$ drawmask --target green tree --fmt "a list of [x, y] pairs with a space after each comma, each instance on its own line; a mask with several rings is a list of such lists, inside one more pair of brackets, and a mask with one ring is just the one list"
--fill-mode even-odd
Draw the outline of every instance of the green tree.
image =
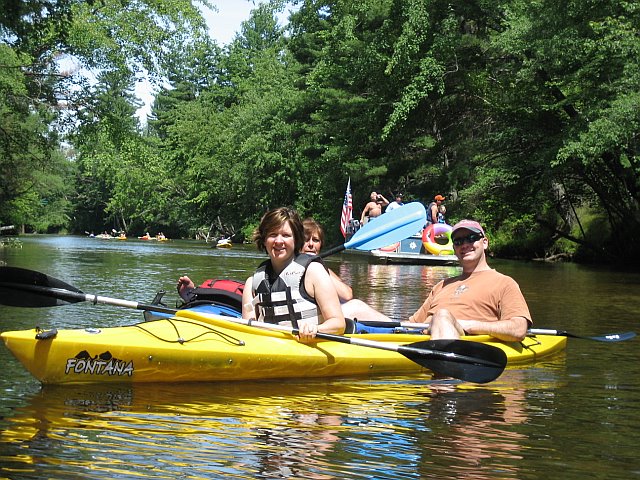
[[[619, 1], [597, 2], [571, 2], [560, 5], [547, 1], [536, 3], [514, 1], [509, 3], [499, 28], [492, 37], [490, 76], [495, 79], [488, 103], [496, 122], [494, 131], [487, 135], [490, 150], [508, 158], [507, 165], [512, 175], [519, 174], [523, 186], [528, 181], [540, 188], [540, 196], [524, 195], [524, 201], [535, 201], [528, 229], [518, 233], [538, 232], [534, 219], [542, 214], [544, 225], [554, 227], [553, 233], [574, 234], [593, 246], [602, 245], [603, 249], [591, 249], [600, 257], [604, 251], [628, 260], [629, 245], [620, 245], [616, 238], [637, 238], [640, 233], [638, 134], [640, 123], [639, 92], [640, 82], [638, 58], [640, 43], [637, 34], [640, 23], [640, 11], [635, 4]], [[583, 225], [577, 212], [586, 207], [592, 209], [605, 221], [605, 226], [595, 222], [591, 229]], [[504, 189], [504, 200], [514, 204], [514, 213], [525, 211], [523, 205], [518, 205], [516, 192]]]
[[[27, 196], [19, 203], [24, 206], [36, 202], [31, 186], [38, 184], [32, 176], [44, 170], [33, 163], [47, 163], [52, 172], [66, 171], [53, 159], [60, 139], [53, 133], [57, 126], [72, 132], [80, 124], [79, 133], [74, 132], [73, 139], [78, 145], [75, 159], [80, 167], [79, 199], [77, 221], [92, 220], [87, 226], [102, 222], [102, 215], [112, 193], [106, 178], [97, 178], [92, 170], [96, 158], [115, 167], [116, 159], [104, 157], [106, 152], [118, 152], [130, 138], [129, 133], [135, 123], [132, 108], [136, 104], [128, 99], [116, 104], [91, 85], [87, 71], [98, 77], [119, 75], [128, 83], [145, 71], [156, 81], [177, 62], [185, 48], [195, 48], [206, 39], [206, 27], [197, 5], [188, 0], [143, 1], [126, 4], [113, 0], [99, 2], [75, 0], [32, 2], [17, 0], [5, 0], [0, 9], [0, 78], [11, 80], [5, 85], [11, 91], [2, 105], [6, 146], [14, 150], [4, 157], [3, 181], [7, 194], [18, 200], [21, 194]], [[0, 197], [0, 210], [9, 210], [8, 195]], [[97, 141], [95, 153], [84, 147], [93, 143], [90, 139]], [[54, 204], [42, 197], [39, 204]], [[103, 104], [118, 108], [109, 111]], [[197, 4], [211, 6], [206, 0]], [[94, 159], [83, 159], [87, 154]]]
[[76, 160], [78, 167], [77, 190], [78, 194], [77, 203], [79, 215], [75, 217], [80, 223], [75, 225], [78, 230], [102, 230], [107, 221], [115, 227], [125, 228], [131, 219], [116, 214], [123, 213], [108, 208], [118, 181], [123, 181], [119, 173], [123, 167], [120, 154], [123, 148], [138, 136], [138, 125], [134, 116], [136, 103], [133, 93], [133, 80], [127, 73], [122, 71], [106, 71], [100, 74], [96, 85], [87, 87], [88, 91], [82, 91], [77, 95], [85, 99], [85, 103], [76, 113], [79, 123], [76, 129], [69, 137], [76, 148]]
[[296, 76], [284, 46], [284, 37], [274, 17], [274, 5], [262, 5], [252, 12], [250, 20], [244, 23], [241, 32], [219, 59], [216, 80], [194, 100], [176, 102], [170, 111], [171, 122], [167, 122], [164, 145], [171, 150], [172, 170], [180, 173], [180, 190], [184, 192], [189, 213], [199, 226], [208, 226], [217, 222], [218, 218], [231, 229], [237, 230], [245, 223], [255, 221], [268, 206], [297, 203], [300, 190], [300, 177], [305, 170], [299, 166], [300, 156], [296, 151], [287, 118], [295, 101], [297, 92], [293, 85]]
[[[636, 237], [638, 212], [637, 132], [638, 128], [637, 88], [638, 8], [628, 2], [568, 3], [509, 1], [501, 2], [382, 1], [303, 1], [293, 23], [292, 51], [306, 68], [307, 108], [306, 131], [319, 134], [310, 144], [321, 157], [337, 151], [343, 169], [369, 188], [404, 185], [414, 194], [427, 200], [436, 192], [450, 193], [454, 218], [472, 214], [489, 224], [493, 232], [503, 232], [496, 247], [514, 247], [511, 253], [542, 254], [551, 247], [554, 234], [568, 231], [579, 207], [594, 206], [607, 214], [610, 229]], [[543, 232], [538, 226], [541, 217], [556, 230]]]
[[29, 55], [18, 53], [6, 45], [0, 43], [0, 223], [30, 225], [41, 231], [46, 231], [50, 226], [66, 226], [68, 210], [68, 198], [69, 192], [65, 185], [69, 185], [68, 171], [65, 160], [58, 151], [58, 135], [47, 127], [52, 117], [49, 111], [40, 104], [34, 104], [29, 98], [29, 81], [24, 72], [24, 67], [30, 63]]

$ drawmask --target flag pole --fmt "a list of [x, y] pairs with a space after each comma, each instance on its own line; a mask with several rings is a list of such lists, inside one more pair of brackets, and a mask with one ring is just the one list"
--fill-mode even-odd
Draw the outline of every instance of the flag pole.
[[344, 238], [346, 239], [348, 231], [349, 223], [352, 218], [353, 204], [350, 182], [350, 177], [349, 177], [342, 208], [340, 226], [340, 230]]

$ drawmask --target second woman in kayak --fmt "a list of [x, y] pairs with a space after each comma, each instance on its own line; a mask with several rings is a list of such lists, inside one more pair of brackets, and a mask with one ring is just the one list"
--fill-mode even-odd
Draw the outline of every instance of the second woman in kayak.
[[339, 334], [344, 333], [345, 321], [336, 290], [329, 275], [320, 258], [300, 253], [305, 239], [302, 221], [295, 211], [285, 206], [266, 212], [253, 236], [258, 249], [267, 253], [270, 259], [262, 263], [253, 276], [247, 279], [243, 294], [243, 319], [255, 319], [271, 323], [289, 324], [298, 329], [300, 341], [307, 342], [314, 338], [317, 332]]

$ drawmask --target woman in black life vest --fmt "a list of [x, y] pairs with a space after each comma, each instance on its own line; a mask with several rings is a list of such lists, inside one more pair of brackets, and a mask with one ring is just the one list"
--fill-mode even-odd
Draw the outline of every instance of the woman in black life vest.
[[329, 275], [320, 258], [300, 253], [305, 239], [302, 222], [298, 214], [290, 208], [282, 207], [266, 212], [253, 236], [258, 249], [265, 252], [269, 257], [246, 282], [243, 294], [243, 318], [259, 320], [274, 323], [289, 323], [298, 328], [300, 342], [307, 342], [314, 338], [317, 332], [337, 334], [343, 334], [345, 327], [345, 322], [336, 290]]

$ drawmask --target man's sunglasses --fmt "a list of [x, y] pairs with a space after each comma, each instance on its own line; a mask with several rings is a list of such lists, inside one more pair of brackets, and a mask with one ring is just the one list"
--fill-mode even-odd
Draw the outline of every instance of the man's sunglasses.
[[456, 246], [460, 246], [466, 243], [470, 243], [472, 244], [481, 239], [485, 236], [479, 233], [473, 233], [469, 235], [464, 237], [459, 237], [452, 239], [453, 245]]

